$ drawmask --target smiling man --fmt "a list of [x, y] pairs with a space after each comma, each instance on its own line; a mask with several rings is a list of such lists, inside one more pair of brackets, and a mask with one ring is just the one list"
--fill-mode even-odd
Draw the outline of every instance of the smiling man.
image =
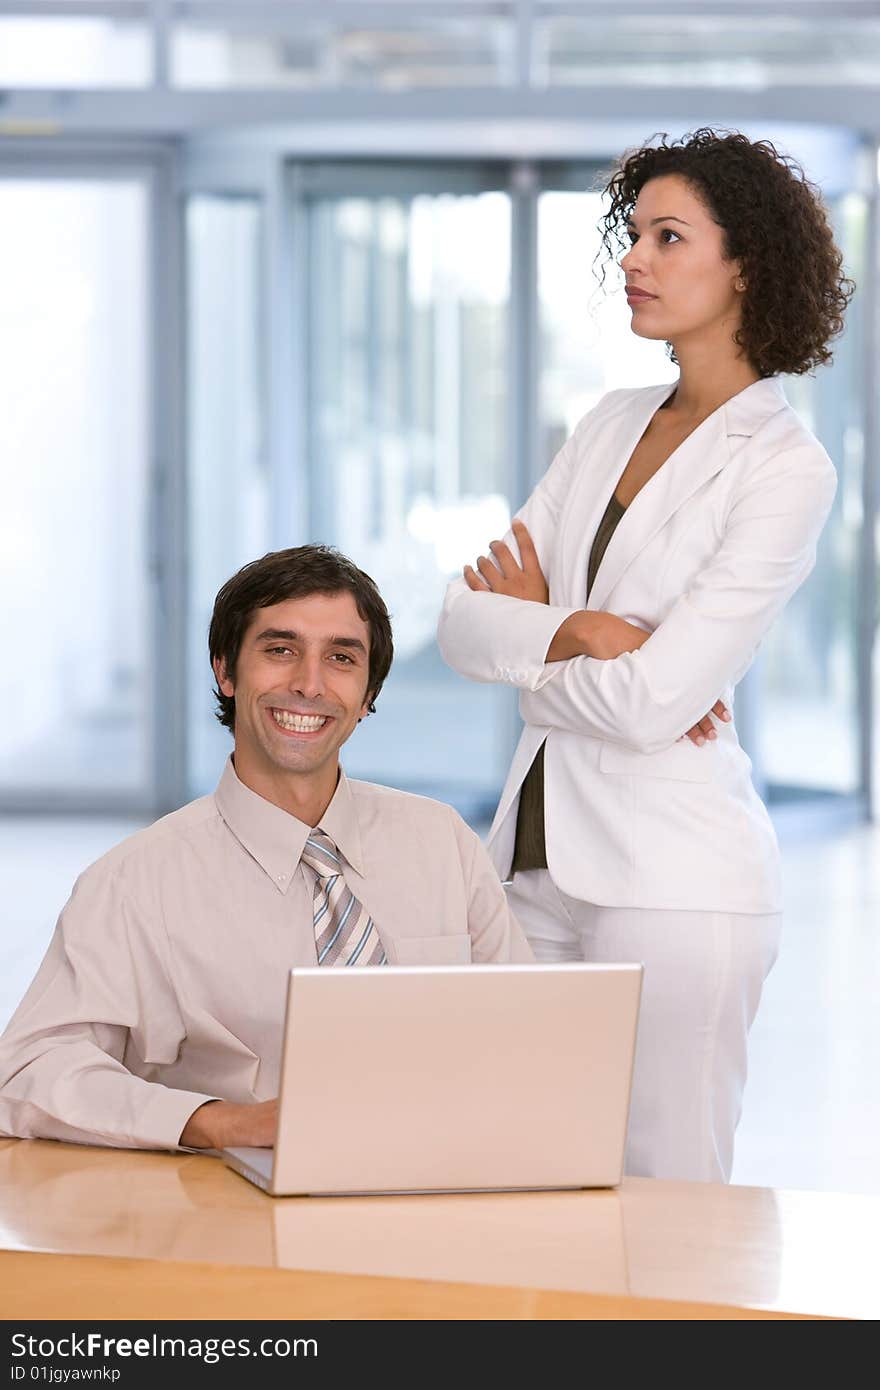
[[80, 876], [35, 980], [0, 1041], [0, 1133], [127, 1147], [218, 1147], [273, 1144], [287, 973], [293, 965], [352, 968], [533, 959], [481, 843], [452, 809], [440, 803], [344, 777], [338, 752], [362, 718], [373, 712], [394, 653], [387, 609], [371, 578], [327, 546], [305, 546], [268, 555], [244, 567], [223, 586], [215, 602], [209, 638], [220, 720], [234, 735], [234, 749], [214, 794], [191, 803], [120, 844]]

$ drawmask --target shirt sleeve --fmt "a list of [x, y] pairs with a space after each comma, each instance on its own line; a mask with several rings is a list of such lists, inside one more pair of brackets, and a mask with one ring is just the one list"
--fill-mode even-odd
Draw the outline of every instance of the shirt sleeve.
[[[484, 591], [472, 591], [463, 578], [449, 584], [439, 622], [437, 638], [442, 657], [451, 668], [469, 679], [486, 683], [501, 683], [532, 690], [542, 678], [546, 653], [558, 628], [577, 608], [553, 606]], [[580, 453], [582, 433], [596, 413], [590, 411], [554, 459], [543, 478], [516, 516], [529, 529], [545, 578], [551, 579], [550, 567], [559, 523]], [[519, 549], [511, 529], [503, 539], [519, 560]]]
[[837, 485], [834, 470], [824, 451], [814, 445], [802, 445], [765, 460], [752, 472], [731, 507], [721, 542], [711, 562], [697, 576], [640, 649], [606, 661], [583, 657], [548, 664], [520, 699], [520, 714], [529, 724], [566, 730], [621, 743], [642, 753], [660, 752], [686, 733], [747, 670], [764, 635], [814, 565], [818, 538], [829, 512]]
[[0, 1132], [15, 1137], [37, 1137], [115, 1147], [175, 1148], [189, 1116], [202, 1104], [217, 1097], [168, 1088], [133, 1074], [124, 1063], [130, 1049], [137, 1053], [145, 1070], [175, 1060], [185, 1032], [159, 943], [148, 931], [117, 873], [98, 863], [80, 877], [59, 921], [41, 967], [0, 1042]]
[[480, 839], [457, 814], [453, 812], [456, 838], [467, 890], [468, 929], [471, 939], [471, 956], [474, 963], [533, 963], [534, 956], [518, 922], [510, 909], [505, 891]]

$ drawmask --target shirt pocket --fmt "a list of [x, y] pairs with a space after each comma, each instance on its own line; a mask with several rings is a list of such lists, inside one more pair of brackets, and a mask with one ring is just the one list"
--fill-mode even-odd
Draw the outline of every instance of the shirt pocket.
[[471, 960], [471, 939], [469, 933], [461, 933], [423, 937], [383, 937], [389, 965], [446, 965], [469, 964]]
[[697, 747], [687, 737], [668, 748], [654, 753], [644, 753], [616, 744], [604, 742], [600, 748], [599, 765], [600, 772], [610, 775], [621, 775], [701, 783], [712, 781], [713, 750], [711, 744]]

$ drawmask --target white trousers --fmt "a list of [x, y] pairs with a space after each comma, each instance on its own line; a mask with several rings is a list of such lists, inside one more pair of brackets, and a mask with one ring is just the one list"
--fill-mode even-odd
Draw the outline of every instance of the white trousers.
[[601, 907], [562, 895], [545, 869], [519, 872], [507, 889], [509, 902], [528, 939], [538, 961], [643, 962], [644, 969], [625, 1168], [627, 1174], [668, 1179], [728, 1182], [747, 1071], [747, 1034], [758, 1007], [763, 982], [777, 955], [781, 926], [781, 914], [759, 915]]

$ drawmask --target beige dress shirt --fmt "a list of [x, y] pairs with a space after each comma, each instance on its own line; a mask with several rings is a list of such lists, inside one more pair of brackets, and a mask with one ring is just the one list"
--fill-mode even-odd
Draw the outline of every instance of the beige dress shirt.
[[[254, 1103], [277, 1095], [287, 973], [292, 966], [316, 966], [312, 905], [314, 877], [299, 861], [310, 828], [241, 784], [229, 759], [215, 794], [191, 803], [124, 841], [82, 873], [62, 914], [42, 965], [0, 1042], [0, 1133], [127, 1147], [175, 1148], [190, 1114], [209, 1098]], [[347, 778], [342, 774], [321, 825], [343, 854], [345, 878], [374, 919], [391, 965], [532, 960], [532, 956], [480, 840], [446, 804]]]

